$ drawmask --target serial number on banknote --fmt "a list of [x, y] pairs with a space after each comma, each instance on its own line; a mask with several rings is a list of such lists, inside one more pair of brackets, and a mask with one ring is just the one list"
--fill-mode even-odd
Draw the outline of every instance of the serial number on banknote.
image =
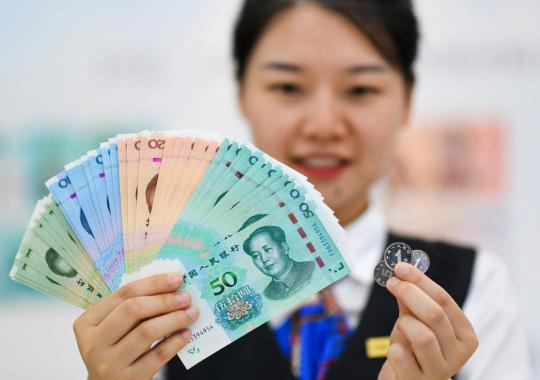
[[326, 238], [324, 233], [323, 232], [316, 223], [312, 223], [314, 224], [312, 226], [324, 248], [328, 251], [329, 256], [333, 256], [336, 253], [332, 247], [330, 243]]
[[194, 342], [207, 333], [214, 329], [214, 327], [211, 323], [210, 325], [206, 326], [200, 330], [192, 334], [192, 337], [188, 343], [189, 344], [193, 343]]

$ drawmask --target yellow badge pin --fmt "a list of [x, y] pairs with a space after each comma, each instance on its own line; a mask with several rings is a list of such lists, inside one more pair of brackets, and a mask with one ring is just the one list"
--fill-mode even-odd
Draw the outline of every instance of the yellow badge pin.
[[372, 337], [365, 340], [367, 357], [371, 359], [384, 358], [386, 357], [387, 353], [390, 343], [390, 337], [386, 336], [380, 337]]

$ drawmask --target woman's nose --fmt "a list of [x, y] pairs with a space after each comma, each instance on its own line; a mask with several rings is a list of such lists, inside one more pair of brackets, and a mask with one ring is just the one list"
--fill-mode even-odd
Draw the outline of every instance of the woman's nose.
[[302, 132], [305, 137], [314, 140], [336, 140], [345, 137], [347, 131], [342, 111], [337, 96], [329, 90], [322, 90], [315, 94], [306, 106], [305, 112], [306, 112], [302, 125]]

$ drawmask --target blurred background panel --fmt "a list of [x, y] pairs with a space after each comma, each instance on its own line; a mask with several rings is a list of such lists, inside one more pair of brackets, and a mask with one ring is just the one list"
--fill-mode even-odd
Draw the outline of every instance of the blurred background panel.
[[[8, 279], [9, 268], [36, 200], [46, 194], [43, 182], [68, 163], [113, 134], [144, 129], [202, 128], [246, 138], [249, 132], [237, 112], [230, 54], [230, 36], [239, 0], [149, 1], [16, 0], [0, 0], [0, 203], [0, 335], [3, 339], [0, 356], [5, 358], [0, 369], [0, 378], [34, 379], [85, 378], [85, 373], [70, 326], [80, 311], [14, 283]], [[540, 174], [540, 139], [538, 95], [540, 91], [540, 28], [537, 20], [540, 4], [537, 0], [416, 0], [423, 33], [413, 119], [398, 146], [395, 165], [381, 192], [390, 223], [398, 230], [475, 244], [501, 257], [512, 275], [528, 324], [536, 368], [540, 363], [540, 306], [537, 301], [537, 236], [540, 225]]]
[[507, 126], [492, 115], [484, 116], [457, 117], [453, 116], [418, 120], [404, 133], [398, 145], [394, 166], [391, 171], [385, 196], [385, 207], [389, 221], [394, 227], [404, 233], [419, 235], [477, 245], [479, 243], [491, 252], [502, 255], [507, 241], [506, 230], [508, 226], [507, 200], [508, 196], [508, 179], [505, 166], [509, 154]]

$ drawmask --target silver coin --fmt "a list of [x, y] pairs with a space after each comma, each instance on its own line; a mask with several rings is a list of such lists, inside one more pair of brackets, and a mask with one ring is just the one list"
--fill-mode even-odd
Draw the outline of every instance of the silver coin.
[[386, 287], [386, 283], [390, 278], [394, 276], [394, 274], [393, 270], [389, 269], [386, 265], [384, 261], [382, 261], [378, 263], [379, 264], [375, 267], [374, 274], [375, 282], [381, 286]]
[[386, 249], [384, 253], [384, 261], [388, 268], [393, 270], [398, 263], [401, 262], [411, 263], [412, 257], [412, 251], [410, 247], [406, 244], [402, 242], [397, 242], [389, 245]]
[[413, 250], [412, 255], [412, 259], [411, 264], [417, 268], [424, 273], [426, 273], [429, 268], [430, 264], [430, 259], [426, 252], [425, 252], [421, 250]]

